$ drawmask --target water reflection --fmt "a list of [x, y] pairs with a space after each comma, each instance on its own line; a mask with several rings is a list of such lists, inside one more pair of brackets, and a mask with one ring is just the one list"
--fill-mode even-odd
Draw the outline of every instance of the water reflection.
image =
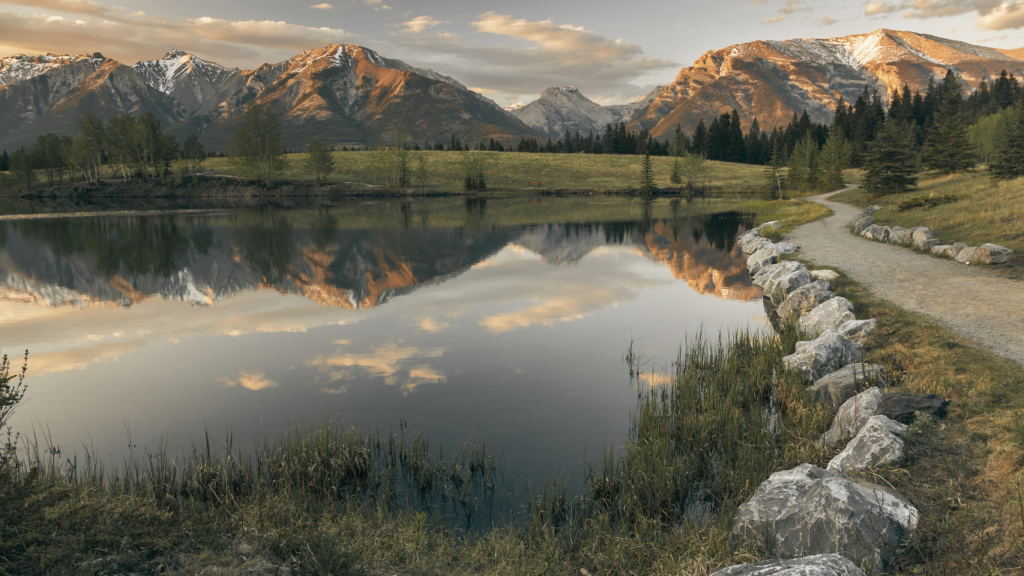
[[466, 222], [460, 227], [426, 226], [413, 224], [417, 217], [409, 202], [397, 203], [398, 219], [392, 226], [343, 227], [332, 210], [294, 211], [267, 209], [216, 217], [96, 217], [30, 220], [0, 223], [0, 298], [51, 306], [132, 305], [152, 296], [206, 307], [244, 290], [271, 289], [283, 294], [301, 294], [318, 304], [353, 309], [371, 308], [426, 284], [443, 282], [490, 258], [507, 245], [529, 250], [551, 265], [572, 265], [595, 250], [611, 246], [629, 246], [646, 257], [662, 263], [697, 292], [745, 302], [759, 296], [746, 273], [742, 255], [733, 243], [737, 232], [748, 223], [743, 215], [733, 212], [708, 214], [695, 218], [652, 219], [648, 203], [640, 219], [626, 222], [548, 223], [507, 226], [480, 225], [488, 206], [485, 198], [465, 198]]
[[120, 450], [126, 418], [138, 443], [153, 446], [161, 436], [170, 436], [172, 452], [209, 427], [215, 432], [231, 427], [240, 439], [256, 433], [274, 435], [300, 420], [317, 421], [327, 412], [346, 421], [384, 427], [401, 417], [428, 429], [439, 444], [460, 445], [468, 437], [481, 437], [504, 452], [508, 469], [536, 480], [620, 440], [635, 400], [621, 357], [631, 337], [653, 361], [641, 379], [644, 385], [663, 385], [680, 343], [699, 328], [743, 327], [763, 313], [733, 238], [751, 222], [738, 212], [703, 214], [676, 207], [594, 201], [566, 209], [544, 197], [539, 205], [495, 199], [460, 199], [299, 209], [225, 210], [204, 215], [133, 215], [0, 221], [0, 350], [30, 349], [33, 399], [18, 415], [17, 425], [44, 424], [66, 448], [87, 436], [102, 454]]

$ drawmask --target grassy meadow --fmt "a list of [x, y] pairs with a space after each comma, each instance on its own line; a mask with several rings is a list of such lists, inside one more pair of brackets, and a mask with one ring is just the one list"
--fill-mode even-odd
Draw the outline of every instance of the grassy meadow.
[[[502, 191], [529, 191], [529, 182], [540, 182], [539, 190], [577, 190], [584, 189], [606, 191], [636, 189], [639, 185], [638, 177], [641, 157], [628, 155], [542, 154], [503, 152], [470, 152], [410, 151], [410, 169], [415, 170], [419, 157], [424, 158], [428, 174], [426, 188], [442, 190], [462, 190], [464, 182], [462, 163], [467, 154], [483, 155], [487, 160], [487, 184], [490, 189]], [[759, 166], [712, 161], [712, 184], [715, 190], [751, 193], [761, 187], [763, 167]], [[378, 185], [370, 168], [371, 151], [334, 152], [336, 171], [328, 181], [338, 184], [348, 183]], [[282, 175], [283, 179], [294, 181], [310, 180], [311, 176], [303, 166], [306, 154], [287, 154], [288, 167]], [[666, 187], [672, 186], [669, 179], [674, 158], [652, 157], [656, 185]], [[204, 170], [220, 174], [233, 174], [227, 158], [210, 158], [204, 165]]]
[[878, 203], [885, 208], [873, 215], [877, 223], [890, 226], [897, 225], [907, 228], [922, 225], [930, 227], [943, 243], [963, 242], [975, 246], [985, 243], [996, 243], [1012, 249], [1016, 252], [1015, 260], [1019, 263], [1024, 255], [1024, 179], [1003, 181], [991, 179], [989, 172], [980, 171], [944, 176], [924, 174], [917, 189], [902, 194], [887, 196], [874, 196], [861, 189], [852, 190], [833, 197], [833, 199], [863, 207]]

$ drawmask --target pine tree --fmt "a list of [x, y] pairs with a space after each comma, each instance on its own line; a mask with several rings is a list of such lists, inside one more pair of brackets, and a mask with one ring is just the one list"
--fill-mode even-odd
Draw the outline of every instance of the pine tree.
[[787, 177], [787, 184], [790, 189], [797, 190], [812, 190], [816, 188], [819, 179], [818, 158], [818, 149], [817, 144], [812, 137], [810, 132], [807, 132], [804, 137], [798, 140], [789, 160], [789, 171]]
[[845, 138], [841, 128], [834, 125], [821, 151], [819, 165], [821, 166], [822, 174], [819, 184], [822, 191], [832, 191], [843, 187], [845, 181], [843, 171], [849, 167], [852, 150], [852, 146]]
[[1024, 176], [1024, 103], [1019, 102], [1009, 109], [1008, 118], [1002, 129], [1002, 140], [996, 152], [994, 160], [991, 164], [993, 178], [1002, 179], [1014, 178]]
[[866, 159], [865, 165], [867, 169], [864, 186], [868, 192], [883, 195], [902, 193], [914, 187], [917, 182], [914, 165], [913, 150], [910, 131], [906, 125], [895, 122], [888, 122], [872, 144]]
[[640, 172], [639, 176], [640, 180], [640, 190], [642, 194], [647, 195], [652, 194], [655, 187], [652, 162], [649, 152], [646, 152], [641, 160]]
[[946, 174], [963, 171], [975, 165], [975, 159], [963, 114], [964, 100], [959, 78], [950, 72], [940, 88], [941, 99], [925, 149], [926, 166]]
[[776, 142], [772, 149], [772, 153], [769, 162], [766, 166], [764, 172], [764, 178], [763, 195], [768, 199], [782, 198], [782, 181], [780, 173], [782, 164], [779, 152], [778, 142]]
[[682, 177], [681, 170], [682, 170], [680, 158], [676, 157], [673, 163], [670, 176], [670, 182], [674, 185], [681, 185], [682, 181]]

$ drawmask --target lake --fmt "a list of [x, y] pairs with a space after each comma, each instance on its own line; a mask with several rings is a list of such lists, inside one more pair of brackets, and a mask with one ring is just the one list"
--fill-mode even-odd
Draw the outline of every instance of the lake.
[[[529, 481], [577, 473], [584, 458], [621, 445], [641, 388], [667, 383], [681, 345], [701, 331], [713, 338], [721, 331], [765, 328], [763, 309], [734, 238], [753, 224], [749, 214], [627, 198], [510, 197], [338, 202], [329, 206], [106, 211], [37, 205], [0, 218], [0, 350], [14, 357], [29, 348], [29, 398], [11, 422], [17, 429], [47, 434], [67, 454], [87, 447], [117, 463], [130, 444], [154, 451], [163, 440], [174, 455], [208, 432], [219, 441], [231, 431], [237, 445], [327, 418], [384, 430], [404, 421], [450, 451], [468, 441], [484, 441], [501, 455], [507, 477]], [[624, 358], [630, 347], [644, 359], [641, 373], [633, 379]]]

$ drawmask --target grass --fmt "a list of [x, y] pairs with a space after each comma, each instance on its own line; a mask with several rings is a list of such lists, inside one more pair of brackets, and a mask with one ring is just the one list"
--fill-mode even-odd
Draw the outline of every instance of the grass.
[[884, 208], [872, 215], [878, 224], [892, 226], [897, 225], [907, 228], [915, 226], [928, 226], [943, 243], [963, 242], [973, 246], [989, 243], [999, 244], [1015, 250], [1016, 255], [1010, 264], [1024, 266], [1024, 202], [1024, 179], [1004, 181], [993, 180], [986, 171], [945, 176], [925, 175], [917, 189], [903, 194], [877, 197], [858, 189], [838, 194], [832, 199], [864, 207], [877, 203]]
[[425, 437], [404, 428], [377, 435], [330, 423], [296, 429], [275, 442], [263, 442], [244, 452], [202, 443], [189, 454], [173, 459], [162, 453], [129, 456], [114, 471], [88, 455], [78, 459], [37, 441], [26, 445], [21, 468], [0, 470], [0, 555], [9, 574], [64, 574], [106, 572], [207, 574], [291, 572], [305, 574], [500, 574], [579, 573], [582, 567], [592, 574], [707, 574], [725, 565], [757, 558], [748, 551], [729, 547], [730, 521], [736, 509], [771, 472], [821, 457], [808, 435], [815, 436], [828, 425], [828, 415], [808, 399], [800, 376], [778, 369], [795, 342], [740, 333], [727, 340], [690, 342], [679, 359], [675, 385], [643, 391], [620, 455], [609, 451], [599, 461], [589, 463], [586, 484], [576, 493], [554, 481], [524, 498], [528, 504], [486, 531], [465, 531], [467, 511], [483, 511], [505, 497], [492, 460], [482, 448], [466, 446], [452, 457], [437, 456]]
[[865, 347], [865, 361], [885, 365], [896, 389], [914, 393], [936, 393], [951, 401], [948, 417], [940, 422], [920, 422], [911, 429], [908, 461], [900, 466], [866, 472], [870, 480], [890, 485], [910, 497], [922, 514], [917, 536], [899, 558], [895, 572], [906, 574], [1020, 574], [1024, 569], [1024, 420], [1024, 368], [982, 349], [922, 315], [908, 312], [876, 297], [844, 276], [833, 282], [836, 292], [852, 302], [857, 318], [875, 318], [878, 326]]

